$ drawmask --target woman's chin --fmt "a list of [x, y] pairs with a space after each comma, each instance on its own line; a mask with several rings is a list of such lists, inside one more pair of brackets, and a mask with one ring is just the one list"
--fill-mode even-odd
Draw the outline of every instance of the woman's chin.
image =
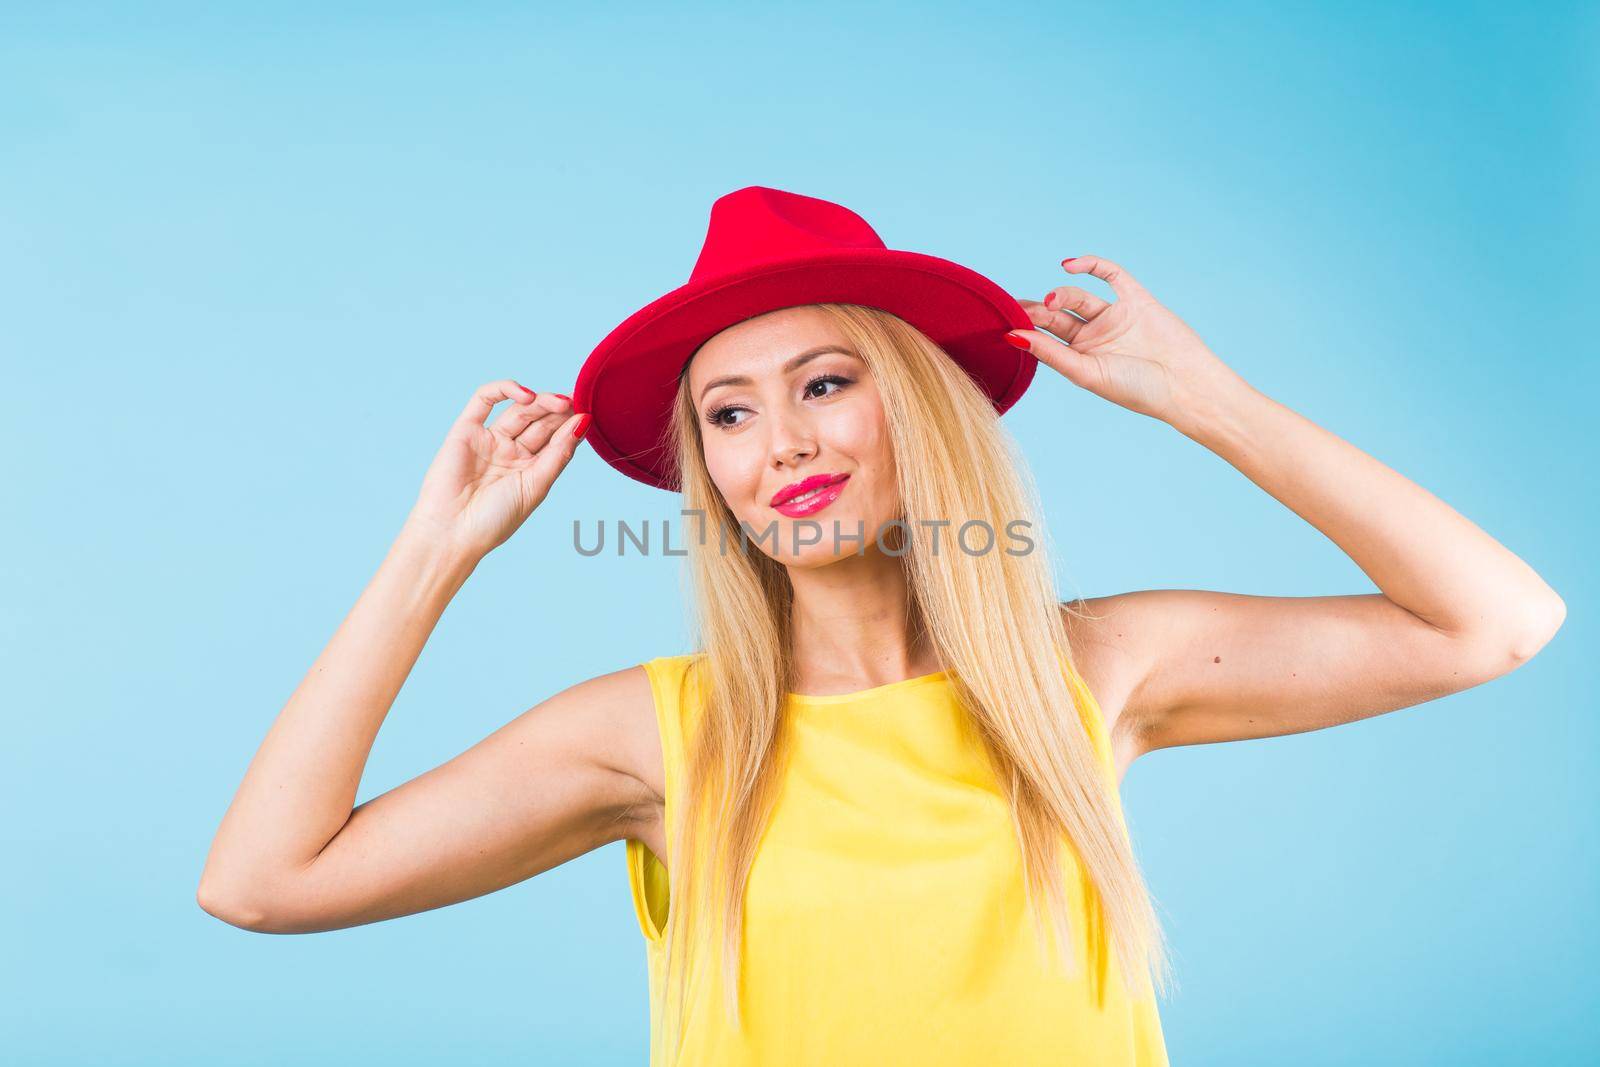
[[778, 524], [780, 543], [771, 555], [786, 566], [806, 568], [823, 566], [849, 558], [858, 558], [879, 553], [880, 548], [874, 541], [874, 526], [859, 515], [841, 513], [834, 516], [825, 511], [813, 517], [789, 519]]

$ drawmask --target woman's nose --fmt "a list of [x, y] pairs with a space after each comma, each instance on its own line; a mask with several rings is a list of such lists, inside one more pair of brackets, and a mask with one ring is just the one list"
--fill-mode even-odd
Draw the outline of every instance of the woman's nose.
[[794, 465], [815, 455], [816, 447], [814, 437], [802, 418], [794, 417], [775, 419], [771, 448], [771, 460], [775, 466]]
[[776, 446], [773, 450], [773, 461], [775, 467], [795, 466], [815, 455], [816, 450], [814, 444], [797, 442]]

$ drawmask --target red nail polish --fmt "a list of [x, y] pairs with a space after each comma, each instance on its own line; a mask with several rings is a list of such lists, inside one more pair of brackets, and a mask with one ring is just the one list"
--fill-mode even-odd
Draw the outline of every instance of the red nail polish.
[[1068, 257], [1062, 260], [1062, 266], [1065, 267], [1072, 262], [1078, 257]]
[[1048, 308], [1053, 308], [1053, 304], [1056, 297], [1056, 293], [1052, 292], [1046, 295], [1043, 301], [1044, 306]]
[[1007, 342], [1020, 349], [1027, 349], [1031, 348], [1031, 343], [1027, 338], [1020, 335], [1014, 332], [1008, 332], [1003, 336]]
[[577, 439], [582, 439], [588, 428], [591, 421], [591, 415], [586, 413], [580, 417], [579, 421], [574, 431], [574, 437]]
[[518, 388], [522, 389], [526, 393], [530, 399], [536, 398], [538, 394], [534, 391], [518, 383]]
[[556, 393], [552, 393], [552, 395], [564, 400], [571, 401], [571, 397], [564, 394]]

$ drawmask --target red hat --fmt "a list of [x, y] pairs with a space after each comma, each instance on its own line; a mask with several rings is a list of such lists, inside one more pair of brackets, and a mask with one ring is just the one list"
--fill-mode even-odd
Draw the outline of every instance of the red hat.
[[663, 445], [681, 372], [700, 346], [724, 329], [767, 311], [811, 303], [852, 303], [884, 309], [916, 327], [953, 357], [992, 399], [998, 413], [1004, 413], [1029, 387], [1039, 360], [1002, 340], [1005, 330], [1034, 328], [1026, 311], [996, 283], [961, 265], [926, 254], [889, 249], [865, 220], [851, 210], [825, 200], [761, 186], [748, 186], [720, 197], [712, 206], [708, 232], [688, 283], [647, 304], [611, 331], [585, 360], [574, 385], [573, 410], [592, 414], [586, 439], [606, 462], [633, 479], [671, 490], [680, 489], [675, 458]]

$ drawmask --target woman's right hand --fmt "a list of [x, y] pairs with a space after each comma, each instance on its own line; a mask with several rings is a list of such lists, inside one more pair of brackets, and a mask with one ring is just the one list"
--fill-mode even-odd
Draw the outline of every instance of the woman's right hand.
[[[481, 385], [453, 425], [426, 474], [408, 524], [445, 539], [454, 547], [479, 559], [509, 539], [547, 495], [553, 482], [571, 459], [590, 417], [574, 413], [570, 399], [553, 393], [536, 394], [512, 380], [500, 380]], [[487, 427], [483, 422], [497, 403], [508, 398], [514, 402]]]

